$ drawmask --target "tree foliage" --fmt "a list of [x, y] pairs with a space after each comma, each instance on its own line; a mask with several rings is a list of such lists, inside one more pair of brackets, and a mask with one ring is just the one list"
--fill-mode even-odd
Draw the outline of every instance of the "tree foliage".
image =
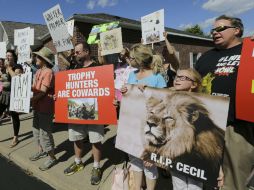
[[194, 34], [204, 36], [206, 36], [203, 31], [201, 27], [197, 24], [191, 27], [186, 28], [184, 31]]

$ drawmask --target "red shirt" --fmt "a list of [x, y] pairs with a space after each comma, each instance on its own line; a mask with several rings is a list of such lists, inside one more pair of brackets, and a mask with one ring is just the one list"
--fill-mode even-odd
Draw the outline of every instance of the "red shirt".
[[45, 96], [44, 96], [35, 103], [33, 107], [34, 107], [34, 110], [43, 113], [53, 113], [54, 111], [54, 102], [53, 98], [54, 90], [54, 74], [52, 70], [48, 68], [44, 69], [40, 69], [36, 72], [32, 88], [35, 97], [41, 89], [42, 86], [44, 86], [48, 89]]

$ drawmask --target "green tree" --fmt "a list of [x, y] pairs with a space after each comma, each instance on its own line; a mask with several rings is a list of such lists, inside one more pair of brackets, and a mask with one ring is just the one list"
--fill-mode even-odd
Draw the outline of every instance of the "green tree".
[[203, 31], [201, 27], [197, 24], [191, 27], [186, 28], [184, 31], [194, 34], [204, 36], [206, 36]]

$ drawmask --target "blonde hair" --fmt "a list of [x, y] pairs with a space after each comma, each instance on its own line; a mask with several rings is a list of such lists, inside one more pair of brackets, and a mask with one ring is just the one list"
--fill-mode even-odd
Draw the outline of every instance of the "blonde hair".
[[153, 70], [153, 73], [156, 74], [161, 73], [159, 74], [165, 75], [166, 73], [163, 66], [163, 61], [160, 55], [154, 55], [152, 49], [148, 46], [147, 46], [140, 44], [136, 44], [132, 46], [130, 50], [130, 57], [135, 59], [135, 62], [132, 61], [131, 64], [134, 68], [135, 67], [139, 69], [141, 68], [145, 69], [149, 69]]
[[197, 87], [192, 91], [196, 92], [200, 92], [201, 88], [202, 79], [201, 75], [194, 69], [192, 68], [189, 68], [185, 69], [179, 69], [178, 72], [179, 70], [183, 71], [187, 71], [190, 75], [194, 81], [197, 85]]

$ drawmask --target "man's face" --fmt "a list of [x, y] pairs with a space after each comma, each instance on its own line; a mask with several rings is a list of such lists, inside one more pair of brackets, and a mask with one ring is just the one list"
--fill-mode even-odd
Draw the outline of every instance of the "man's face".
[[[231, 22], [228, 20], [227, 20], [221, 19], [223, 20], [219, 20], [215, 21], [214, 26], [214, 30], [211, 32], [213, 40], [216, 46], [223, 48], [229, 48], [237, 37], [235, 36], [240, 33], [240, 29], [232, 26]], [[216, 31], [217, 27], [219, 29], [220, 27], [224, 29], [222, 31]], [[223, 27], [224, 25], [224, 28]]]
[[88, 51], [83, 49], [83, 45], [81, 44], [77, 44], [79, 45], [75, 46], [75, 50], [74, 53], [76, 54], [74, 54], [76, 58], [76, 61], [79, 63], [83, 63], [84, 59], [85, 61], [87, 57], [88, 57], [89, 53]]

